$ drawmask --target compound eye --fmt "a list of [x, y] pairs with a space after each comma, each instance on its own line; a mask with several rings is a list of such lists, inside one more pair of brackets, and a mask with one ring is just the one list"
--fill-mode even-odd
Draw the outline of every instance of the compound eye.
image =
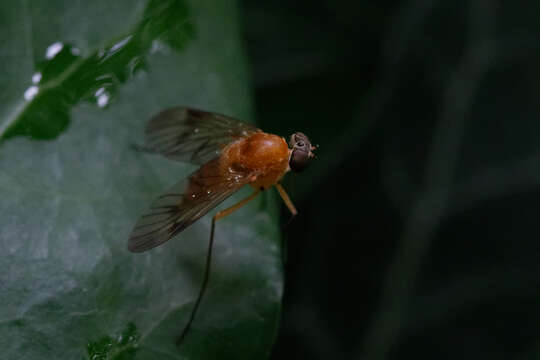
[[309, 144], [309, 140], [305, 134], [298, 132], [296, 132], [291, 135], [289, 139], [289, 145], [291, 148], [296, 147], [303, 147], [307, 145], [305, 144]]
[[304, 150], [305, 149], [299, 149], [297, 148], [292, 151], [289, 163], [290, 169], [296, 172], [298, 172], [304, 170], [307, 166], [309, 162], [310, 158], [309, 152]]

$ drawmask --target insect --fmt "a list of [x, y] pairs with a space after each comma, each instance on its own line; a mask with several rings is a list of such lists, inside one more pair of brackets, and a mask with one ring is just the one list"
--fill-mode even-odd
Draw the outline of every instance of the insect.
[[297, 211], [291, 200], [279, 182], [290, 169], [297, 172], [304, 170], [314, 156], [313, 152], [316, 148], [303, 133], [298, 132], [291, 135], [288, 145], [284, 138], [271, 134], [227, 116], [185, 107], [176, 107], [162, 111], [148, 121], [145, 134], [145, 150], [161, 154], [168, 158], [200, 165], [198, 169], [186, 178], [173, 186], [155, 200], [145, 214], [140, 217], [130, 235], [127, 248], [132, 252], [144, 252], [164, 243], [174, 237], [242, 187], [249, 184], [255, 189], [251, 195], [232, 206], [216, 213], [212, 219], [210, 236], [202, 285], [188, 321], [177, 341], [179, 345], [188, 332], [208, 284], [215, 227], [216, 221], [225, 217], [255, 198], [260, 192], [275, 186], [279, 194], [292, 214], [291, 219], [296, 215]]

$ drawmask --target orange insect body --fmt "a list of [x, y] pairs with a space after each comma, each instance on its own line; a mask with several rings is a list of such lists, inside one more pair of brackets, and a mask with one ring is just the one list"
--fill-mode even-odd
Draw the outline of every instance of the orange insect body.
[[242, 171], [255, 174], [250, 181], [250, 185], [257, 189], [263, 188], [268, 189], [277, 183], [289, 169], [288, 165], [289, 161], [290, 151], [286, 142], [283, 138], [276, 135], [261, 132], [257, 132], [248, 137], [229, 144], [223, 151], [220, 161], [223, 167], [232, 171]]

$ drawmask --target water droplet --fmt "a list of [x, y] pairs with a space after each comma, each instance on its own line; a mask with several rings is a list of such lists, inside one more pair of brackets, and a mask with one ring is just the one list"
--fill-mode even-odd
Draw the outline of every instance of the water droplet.
[[95, 96], [98, 97], [105, 92], [105, 88], [103, 87], [100, 88], [96, 91]]
[[105, 107], [108, 103], [110, 99], [110, 97], [108, 93], [106, 92], [105, 87], [101, 87], [95, 92], [95, 96], [97, 99], [97, 103], [99, 107]]
[[200, 129], [198, 128], [196, 128], [192, 131], [194, 131], [194, 133], [199, 133]]
[[109, 96], [107, 93], [103, 93], [97, 97], [97, 102], [98, 106], [102, 108], [106, 106], [108, 104], [109, 100]]
[[158, 40], [154, 40], [151, 45], [150, 52], [152, 54], [159, 52], [162, 53], [166, 54], [167, 52], [167, 48], [165, 44]]
[[197, 196], [194, 194], [192, 194], [191, 197], [194, 198]]
[[211, 190], [207, 190], [207, 194], [211, 194], [213, 192]]
[[24, 92], [24, 99], [28, 101], [32, 100], [39, 91], [39, 90], [38, 86], [32, 85]]
[[39, 72], [32, 74], [32, 82], [35, 84], [39, 83], [42, 77], [42, 74]]
[[46, 59], [51, 59], [55, 57], [62, 49], [64, 45], [60, 42], [55, 42], [48, 47], [46, 51]]
[[120, 49], [126, 45], [132, 37], [132, 35], [130, 35], [128, 36], [112, 46], [110, 50], [112, 52], [114, 52]]

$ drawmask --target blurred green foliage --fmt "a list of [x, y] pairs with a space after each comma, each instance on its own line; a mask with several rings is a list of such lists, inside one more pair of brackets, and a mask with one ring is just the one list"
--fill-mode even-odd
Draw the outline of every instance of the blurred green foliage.
[[0, 139], [5, 139], [19, 135], [26, 135], [36, 139], [53, 139], [68, 127], [71, 108], [83, 100], [93, 102], [102, 107], [106, 106], [117, 91], [118, 86], [132, 77], [137, 71], [145, 66], [145, 58], [159, 46], [167, 45], [176, 50], [181, 50], [185, 43], [194, 36], [192, 23], [188, 21], [189, 16], [186, 5], [183, 1], [171, 1], [150, 1], [144, 10], [140, 21], [123, 36], [116, 35], [116, 39], [110, 44], [83, 55], [78, 47], [58, 41], [53, 43], [47, 48], [44, 59], [37, 62], [32, 79], [33, 85], [26, 90], [24, 96], [25, 103], [20, 106], [3, 121]]

